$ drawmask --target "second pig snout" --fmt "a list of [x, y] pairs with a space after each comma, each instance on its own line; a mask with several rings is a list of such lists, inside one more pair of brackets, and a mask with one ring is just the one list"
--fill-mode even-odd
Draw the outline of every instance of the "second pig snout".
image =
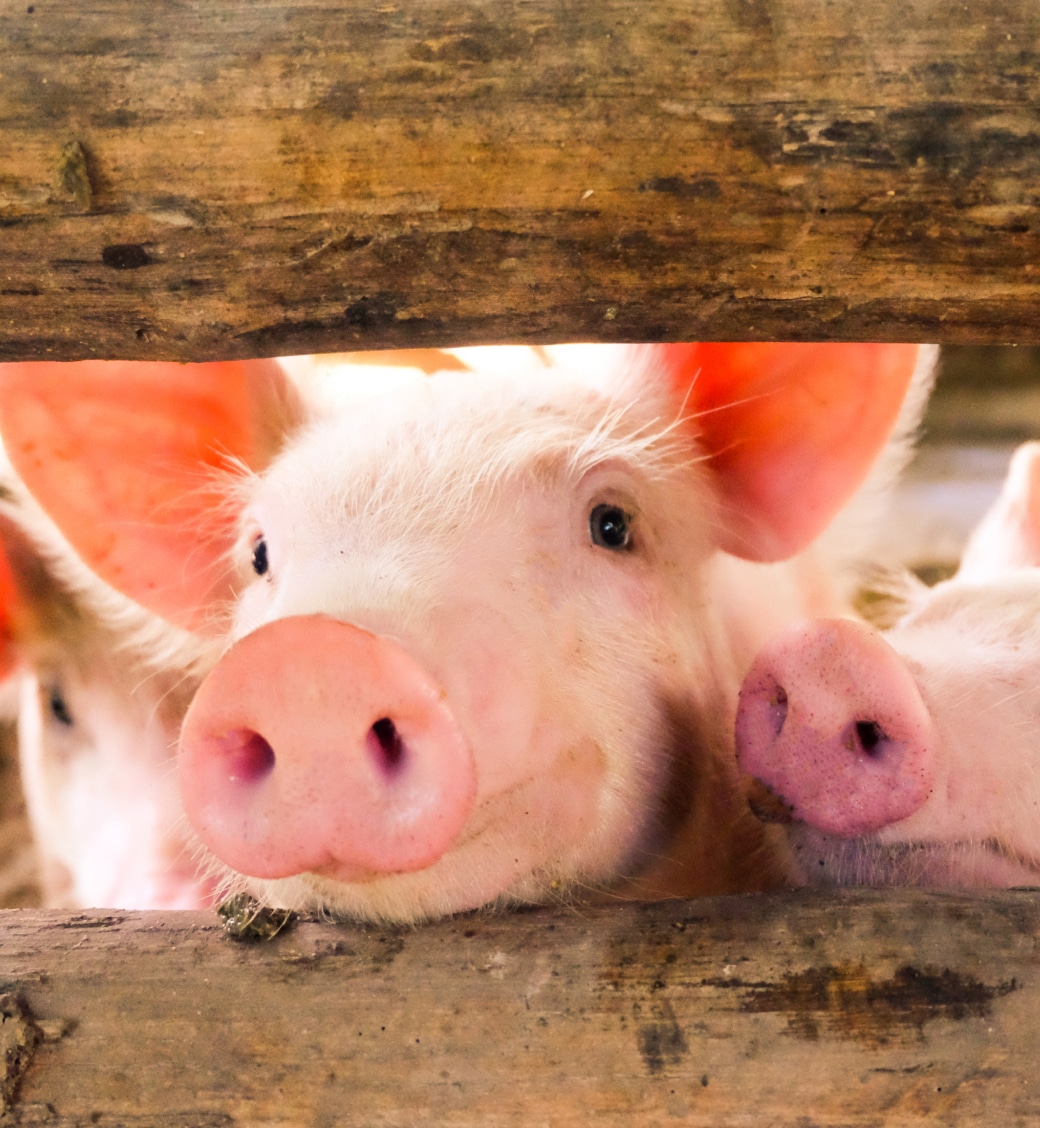
[[756, 658], [741, 688], [736, 721], [736, 746], [741, 769], [765, 785], [772, 798], [761, 796], [755, 801], [766, 811], [808, 823], [825, 832], [848, 837], [874, 832], [915, 813], [933, 790], [935, 733], [929, 712], [906, 664], [879, 634], [853, 620], [818, 620], [799, 624], [776, 636]]
[[181, 792], [186, 814], [204, 844], [230, 867], [254, 877], [275, 878], [310, 872], [354, 881], [375, 873], [410, 872], [430, 867], [451, 847], [471, 812], [477, 791], [476, 766], [469, 745], [434, 679], [397, 643], [326, 615], [284, 617], [262, 626], [234, 644], [202, 684], [183, 723], [179, 768]]

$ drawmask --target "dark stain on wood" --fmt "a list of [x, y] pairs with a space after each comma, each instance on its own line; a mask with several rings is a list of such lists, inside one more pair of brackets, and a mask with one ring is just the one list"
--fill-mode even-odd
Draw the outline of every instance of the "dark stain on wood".
[[352, 82], [341, 81], [334, 84], [320, 103], [320, 109], [344, 121], [349, 121], [358, 113], [362, 105], [360, 84]]
[[90, 211], [93, 198], [93, 190], [86, 151], [79, 141], [73, 140], [63, 146], [57, 164], [56, 175], [59, 191], [73, 198], [77, 205], [84, 211]]
[[637, 1044], [648, 1073], [653, 1076], [662, 1073], [667, 1066], [679, 1066], [690, 1051], [687, 1040], [676, 1018], [673, 1008], [666, 999], [652, 1009], [651, 1021], [647, 1021], [640, 1013], [640, 1007], [637, 1003], [634, 1008]]
[[24, 999], [20, 996], [12, 993], [0, 994], [0, 1114], [9, 1110], [17, 1098], [19, 1084], [43, 1035]]
[[147, 266], [153, 261], [143, 245], [130, 243], [128, 244], [115, 244], [104, 247], [102, 251], [102, 261], [105, 265], [117, 270], [134, 270]]
[[921, 1039], [925, 1023], [940, 1019], [955, 1020], [988, 1017], [993, 1001], [1018, 989], [1014, 979], [990, 986], [946, 967], [941, 970], [903, 965], [888, 979], [875, 978], [864, 964], [819, 967], [786, 975], [780, 983], [751, 986], [740, 1008], [747, 1013], [777, 1013], [787, 1017], [789, 1033], [812, 1042], [821, 1038], [821, 1029], [840, 1038], [854, 1040], [876, 1046], [910, 1038]]
[[343, 321], [346, 326], [366, 331], [393, 323], [400, 309], [400, 300], [397, 295], [389, 293], [378, 293], [371, 296], [366, 295], [353, 302], [344, 310]]
[[731, 16], [738, 25], [752, 32], [765, 36], [771, 36], [774, 30], [770, 4], [765, 0], [729, 0], [728, 7]]

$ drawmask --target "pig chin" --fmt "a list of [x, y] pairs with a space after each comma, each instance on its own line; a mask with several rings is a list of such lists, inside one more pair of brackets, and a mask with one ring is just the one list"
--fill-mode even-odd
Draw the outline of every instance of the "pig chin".
[[335, 916], [392, 922], [408, 922], [482, 908], [580, 901], [642, 900], [773, 888], [790, 880], [790, 861], [764, 826], [751, 816], [719, 740], [712, 740], [705, 705], [675, 695], [658, 697], [649, 704], [642, 728], [598, 740], [585, 734], [560, 747], [547, 774], [530, 776], [480, 802], [450, 850], [430, 867], [411, 873], [372, 874], [366, 879], [343, 882], [314, 872], [272, 881], [238, 878], [236, 882], [273, 904], [320, 908]]
[[1007, 844], [996, 838], [974, 841], [922, 841], [880, 842], [874, 837], [844, 839], [826, 834], [804, 824], [789, 827], [789, 842], [802, 880], [809, 885], [846, 886], [857, 885], [876, 886], [899, 885], [966, 888], [1040, 887], [1040, 863], [1017, 852]]
[[633, 848], [633, 839], [646, 839], [645, 817], [631, 805], [619, 805], [610, 786], [610, 773], [603, 747], [588, 737], [562, 749], [548, 779], [532, 776], [481, 802], [449, 851], [427, 868], [413, 872], [373, 874], [347, 882], [313, 872], [274, 881], [238, 879], [266, 901], [286, 906], [318, 906], [334, 916], [391, 922], [409, 922], [481, 908], [568, 900], [606, 886]]

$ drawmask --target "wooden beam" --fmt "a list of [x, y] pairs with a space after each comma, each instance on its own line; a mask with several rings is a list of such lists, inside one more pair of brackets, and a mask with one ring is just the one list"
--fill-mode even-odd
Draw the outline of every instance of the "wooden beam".
[[122, 357], [199, 359], [322, 350], [563, 339], [842, 338], [1040, 341], [1040, 48], [1040, 6], [994, 0], [545, 0], [409, 0], [404, 4], [351, 0], [3, 0], [0, 17], [0, 358]]
[[7, 1054], [3, 1123], [63, 1125], [587, 1125], [706, 1125], [1026, 1124], [1040, 1119], [1040, 953], [1040, 903], [1034, 890], [965, 894], [859, 890], [839, 893], [810, 892], [495, 915], [475, 914], [409, 931], [302, 923], [269, 941], [248, 945], [223, 937], [212, 914], [56, 914], [29, 910], [0, 913], [0, 1051]]

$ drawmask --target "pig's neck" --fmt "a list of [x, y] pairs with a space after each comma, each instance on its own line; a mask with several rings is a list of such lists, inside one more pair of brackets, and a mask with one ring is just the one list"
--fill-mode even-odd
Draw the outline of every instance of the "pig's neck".
[[789, 562], [759, 565], [716, 552], [706, 563], [701, 606], [703, 648], [688, 675], [693, 691], [670, 712], [675, 770], [694, 773], [689, 805], [673, 831], [668, 850], [660, 852], [660, 860], [623, 883], [611, 895], [642, 898], [709, 895], [737, 890], [759, 891], [796, 883], [797, 872], [784, 834], [778, 827], [765, 825], [751, 814], [734, 754], [733, 727], [738, 691], [751, 661], [768, 638], [792, 622], [807, 617], [850, 614], [819, 554], [810, 551]]

